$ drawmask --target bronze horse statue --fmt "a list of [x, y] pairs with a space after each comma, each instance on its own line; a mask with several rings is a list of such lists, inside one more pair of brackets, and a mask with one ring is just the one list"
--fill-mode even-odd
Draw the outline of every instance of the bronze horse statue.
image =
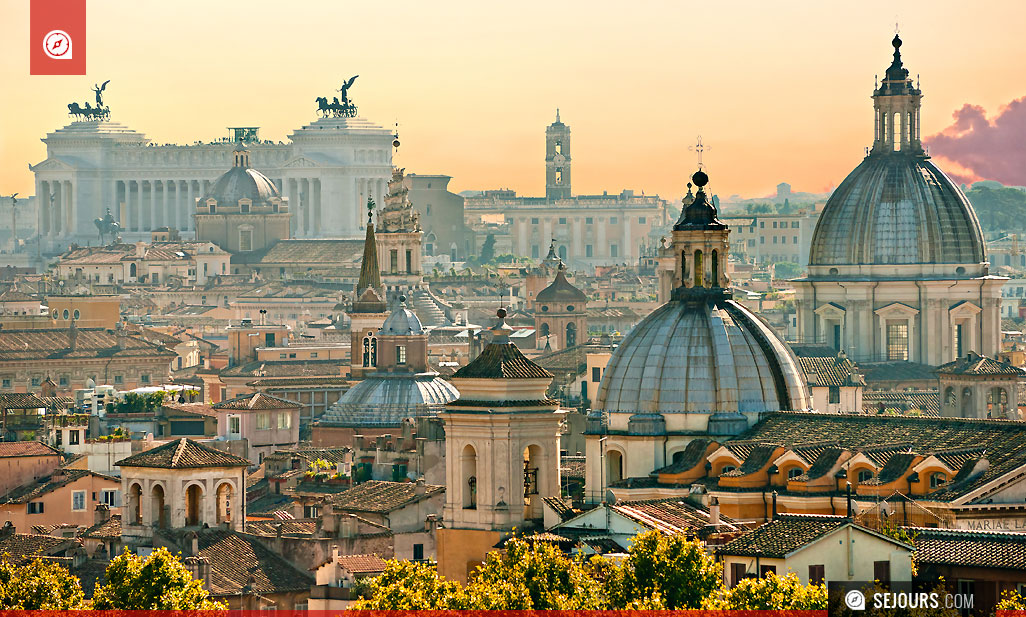
[[322, 117], [355, 117], [357, 114], [357, 108], [355, 104], [348, 102], [340, 103], [337, 97], [334, 98], [333, 102], [329, 103], [326, 97], [316, 97], [315, 101], [318, 103], [318, 110]]
[[110, 111], [109, 107], [92, 107], [90, 103], [86, 102], [83, 108], [76, 102], [68, 104], [69, 114], [77, 119], [84, 119], [108, 120], [110, 116]]

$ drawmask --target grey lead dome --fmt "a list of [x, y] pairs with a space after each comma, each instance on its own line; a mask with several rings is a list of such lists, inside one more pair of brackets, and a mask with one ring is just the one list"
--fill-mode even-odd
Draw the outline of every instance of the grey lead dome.
[[974, 210], [961, 190], [925, 156], [907, 153], [872, 154], [848, 175], [827, 201], [813, 235], [809, 266], [896, 264], [979, 264], [985, 260], [982, 230]]

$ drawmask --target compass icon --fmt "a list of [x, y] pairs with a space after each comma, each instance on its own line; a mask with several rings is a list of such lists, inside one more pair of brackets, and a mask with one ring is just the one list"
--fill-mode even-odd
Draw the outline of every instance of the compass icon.
[[72, 41], [70, 36], [64, 30], [52, 30], [44, 36], [43, 44], [44, 52], [49, 58], [59, 60], [67, 60], [72, 59]]

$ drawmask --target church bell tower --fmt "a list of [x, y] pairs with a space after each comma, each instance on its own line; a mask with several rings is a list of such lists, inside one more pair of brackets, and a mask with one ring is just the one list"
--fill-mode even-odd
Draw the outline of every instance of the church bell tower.
[[570, 127], [561, 122], [558, 108], [555, 121], [546, 128], [546, 198], [550, 201], [561, 199], [567, 199], [571, 197], [571, 167], [570, 144]]

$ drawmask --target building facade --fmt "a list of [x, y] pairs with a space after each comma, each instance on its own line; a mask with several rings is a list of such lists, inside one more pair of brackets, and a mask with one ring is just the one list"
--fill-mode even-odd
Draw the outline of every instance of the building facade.
[[47, 135], [42, 141], [47, 145], [47, 159], [30, 167], [35, 176], [39, 230], [45, 251], [59, 253], [72, 242], [82, 244], [99, 239], [93, 220], [110, 208], [120, 223], [125, 240], [149, 240], [151, 230], [163, 226], [194, 232], [192, 216], [197, 198], [209, 193], [230, 155], [237, 136], [249, 141], [253, 166], [271, 179], [278, 190], [292, 205], [291, 231], [294, 237], [350, 237], [359, 235], [362, 205], [370, 198], [381, 202], [391, 170], [392, 133], [357, 115], [353, 117], [322, 117], [294, 131], [284, 143], [258, 139], [257, 128], [236, 129], [230, 138], [184, 145], [152, 143], [147, 136], [115, 121], [76, 121]]

